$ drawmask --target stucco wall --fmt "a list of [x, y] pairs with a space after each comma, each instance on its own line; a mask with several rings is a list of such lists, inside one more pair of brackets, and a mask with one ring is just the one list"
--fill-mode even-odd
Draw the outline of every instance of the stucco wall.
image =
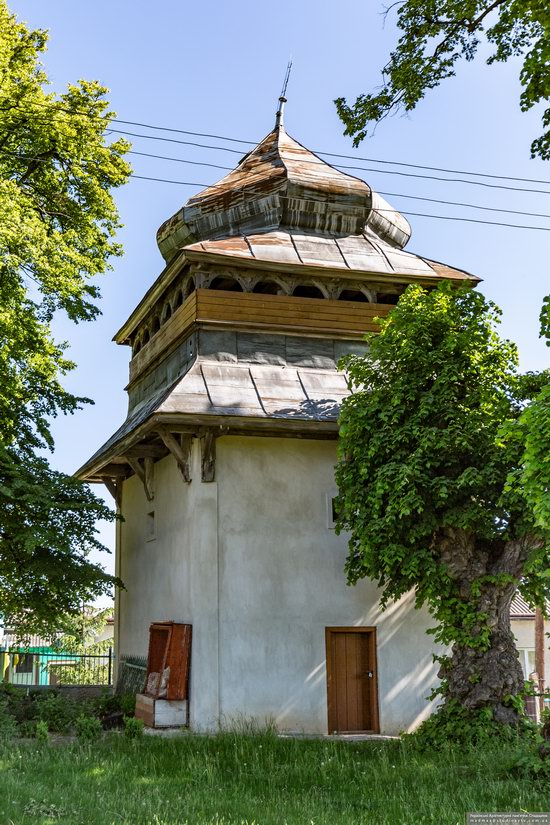
[[426, 700], [436, 673], [432, 663], [433, 641], [424, 634], [430, 619], [423, 613], [414, 611], [409, 597], [382, 613], [378, 607], [378, 590], [373, 583], [364, 581], [351, 588], [345, 582], [346, 539], [327, 527], [327, 494], [334, 490], [335, 442], [286, 439], [225, 437], [218, 441], [217, 464], [220, 564], [220, 710], [226, 721], [244, 714], [258, 718], [273, 717], [280, 729], [327, 732], [327, 700], [325, 654], [325, 628], [332, 626], [376, 626], [381, 731], [389, 733], [412, 727], [429, 709]]
[[[125, 520], [120, 529], [120, 574], [127, 588], [119, 600], [119, 653], [144, 655], [147, 649], [148, 627], [152, 620], [174, 619], [193, 623], [191, 682], [191, 725], [200, 730], [253, 718], [260, 723], [273, 718], [281, 730], [327, 732], [327, 703], [325, 657], [325, 627], [366, 625], [377, 629], [380, 723], [382, 732], [393, 733], [416, 726], [429, 712], [427, 696], [435, 680], [432, 639], [424, 634], [430, 623], [426, 613], [415, 611], [408, 597], [381, 614], [375, 584], [366, 581], [348, 588], [343, 575], [347, 541], [327, 526], [327, 495], [334, 491], [335, 442], [226, 436], [217, 440], [216, 483], [201, 483], [199, 442], [193, 444], [192, 483], [185, 485], [171, 456], [155, 464], [155, 500], [147, 504], [141, 484], [135, 477], [124, 483], [122, 510]], [[156, 538], [146, 542], [147, 512], [155, 511]]]

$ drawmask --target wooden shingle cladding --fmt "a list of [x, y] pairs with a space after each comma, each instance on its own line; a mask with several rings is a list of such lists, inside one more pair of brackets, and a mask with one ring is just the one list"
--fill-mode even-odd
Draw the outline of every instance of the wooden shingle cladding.
[[196, 325], [212, 328], [227, 329], [233, 328], [276, 333], [298, 333], [305, 336], [326, 336], [331, 338], [362, 339], [366, 332], [376, 332], [379, 328], [374, 319], [378, 317], [385, 317], [393, 305], [309, 298], [300, 299], [295, 297], [197, 289], [150, 340], [130, 361], [130, 385], [159, 359], [166, 354]]

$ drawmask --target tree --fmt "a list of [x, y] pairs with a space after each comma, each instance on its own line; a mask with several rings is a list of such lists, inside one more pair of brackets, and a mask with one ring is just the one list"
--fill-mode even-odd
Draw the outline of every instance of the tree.
[[[547, 69], [550, 50], [550, 8], [545, 0], [399, 0], [389, 7], [399, 6], [397, 25], [403, 34], [383, 71], [383, 82], [379, 92], [360, 95], [351, 107], [343, 97], [336, 100], [337, 110], [346, 127], [345, 133], [354, 137], [355, 146], [366, 137], [369, 124], [376, 123], [393, 112], [413, 110], [428, 90], [436, 87], [445, 79], [455, 74], [455, 67], [460, 59], [473, 60], [484, 37], [493, 50], [486, 63], [504, 62], [513, 57], [521, 57], [523, 61], [519, 77], [523, 90], [519, 99], [522, 112], [550, 99], [550, 74]], [[546, 131], [532, 142], [531, 155], [550, 160], [550, 106], [542, 113], [542, 124]]]
[[518, 700], [525, 686], [510, 626], [509, 606], [518, 587], [530, 604], [540, 604], [549, 593], [550, 488], [526, 473], [537, 465], [549, 478], [550, 430], [537, 435], [537, 455], [525, 460], [533, 433], [530, 416], [547, 375], [519, 375], [515, 345], [498, 337], [495, 327], [500, 311], [473, 289], [455, 290], [445, 283], [431, 293], [410, 285], [388, 318], [380, 322], [380, 334], [370, 336], [369, 355], [346, 358], [351, 394], [342, 405], [337, 483], [340, 491], [338, 528], [351, 533], [346, 569], [350, 584], [365, 576], [378, 580], [384, 605], [414, 589], [417, 607], [426, 606], [435, 620], [435, 639], [452, 649], [440, 659], [442, 707], [435, 720], [454, 718], [512, 724], [518, 721]]
[[96, 82], [82, 81], [55, 97], [39, 60], [48, 39], [45, 31], [30, 31], [11, 14], [4, 0], [0, 0], [0, 495], [0, 612], [7, 621], [17, 621], [25, 630], [45, 631], [75, 611], [80, 605], [116, 582], [87, 558], [91, 548], [104, 549], [97, 540], [95, 521], [114, 516], [83, 484], [51, 469], [38, 451], [54, 447], [49, 426], [50, 417], [73, 412], [89, 399], [78, 398], [64, 390], [60, 378], [75, 366], [65, 356], [66, 344], [54, 341], [50, 328], [54, 313], [63, 312], [74, 322], [94, 319], [97, 314], [98, 288], [93, 279], [110, 268], [110, 257], [122, 254], [113, 237], [120, 223], [110, 190], [126, 181], [130, 170], [123, 157], [129, 145], [121, 140], [107, 144], [105, 137], [113, 113], [108, 110], [107, 90]]

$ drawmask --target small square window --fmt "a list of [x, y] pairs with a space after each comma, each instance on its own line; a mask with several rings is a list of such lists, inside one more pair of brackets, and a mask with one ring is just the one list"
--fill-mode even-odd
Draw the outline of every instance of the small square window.
[[146, 530], [146, 541], [153, 541], [156, 537], [156, 533], [155, 514], [154, 510], [147, 513]]

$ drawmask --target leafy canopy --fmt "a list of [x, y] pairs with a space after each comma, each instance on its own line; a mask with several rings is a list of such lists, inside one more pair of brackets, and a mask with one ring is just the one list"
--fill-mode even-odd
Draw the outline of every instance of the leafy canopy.
[[64, 312], [74, 322], [92, 320], [98, 314], [96, 276], [111, 268], [110, 259], [122, 253], [113, 236], [121, 223], [109, 190], [126, 182], [130, 170], [123, 157], [129, 146], [124, 140], [106, 144], [105, 132], [113, 115], [105, 98], [107, 90], [98, 83], [82, 80], [57, 97], [51, 90], [39, 58], [46, 48], [47, 33], [29, 30], [11, 14], [4, 0], [0, 0], [0, 607], [0, 614], [11, 621], [16, 617], [31, 630], [43, 630], [61, 620], [64, 614], [111, 586], [114, 580], [86, 558], [92, 549], [102, 549], [96, 537], [95, 520], [114, 516], [83, 484], [50, 469], [37, 450], [54, 447], [48, 422], [59, 413], [72, 413], [88, 400], [67, 393], [60, 379], [74, 366], [65, 354], [67, 344], [53, 340], [50, 325], [55, 312]]
[[[474, 647], [488, 647], [491, 628], [480, 611], [480, 596], [487, 585], [517, 584], [531, 604], [550, 594], [546, 541], [550, 528], [549, 486], [541, 483], [541, 467], [549, 479], [550, 429], [534, 432], [538, 401], [525, 408], [527, 401], [538, 394], [548, 376], [518, 374], [516, 346], [496, 335], [499, 310], [471, 288], [457, 291], [445, 284], [430, 292], [410, 285], [388, 318], [380, 322], [380, 334], [371, 336], [368, 356], [349, 356], [345, 361], [352, 393], [342, 404], [337, 480], [340, 492], [339, 528], [351, 532], [346, 570], [350, 583], [366, 576], [379, 581], [385, 603], [414, 589], [418, 606], [426, 604], [437, 621], [436, 638], [446, 644], [456, 642]], [[510, 547], [524, 543], [527, 548], [523, 562], [506, 566]], [[471, 543], [477, 548], [460, 570], [460, 541]]]
[[[473, 60], [484, 38], [492, 51], [486, 63], [504, 62], [518, 56], [522, 61], [519, 78], [522, 86], [520, 105], [523, 112], [539, 104], [546, 104], [550, 97], [550, 74], [547, 69], [550, 58], [550, 7], [546, 0], [403, 0], [392, 5], [398, 7], [397, 25], [402, 34], [383, 71], [383, 84], [378, 92], [360, 95], [352, 106], [343, 97], [336, 100], [338, 112], [346, 127], [345, 133], [353, 137], [356, 146], [367, 136], [369, 124], [378, 122], [390, 113], [413, 110], [428, 90], [436, 87], [445, 79], [455, 74], [456, 64], [462, 59]], [[543, 110], [542, 124], [545, 131], [531, 143], [531, 155], [550, 160], [550, 107]]]

